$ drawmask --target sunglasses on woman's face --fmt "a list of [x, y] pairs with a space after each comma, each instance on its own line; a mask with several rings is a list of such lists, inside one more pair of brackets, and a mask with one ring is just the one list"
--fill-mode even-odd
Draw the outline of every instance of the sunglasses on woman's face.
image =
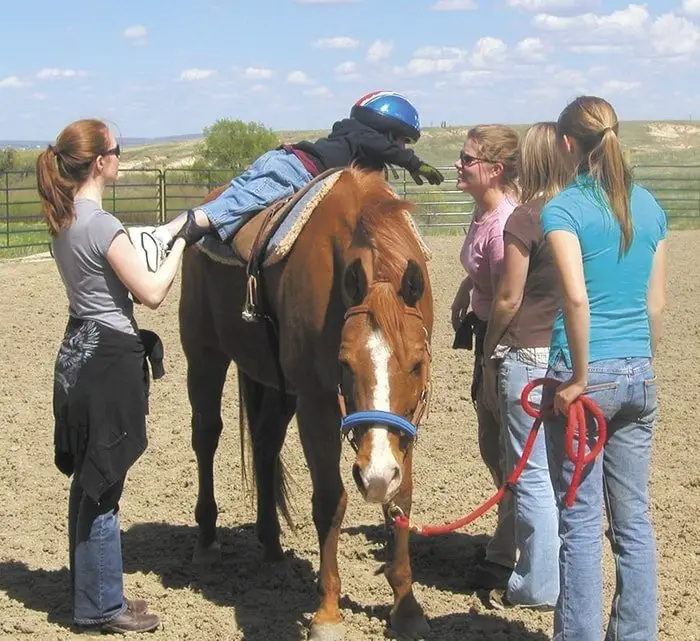
[[119, 158], [121, 153], [120, 146], [118, 143], [114, 148], [108, 150], [102, 154], [100, 155], [105, 156], [113, 155]]
[[465, 166], [470, 166], [478, 162], [493, 162], [485, 158], [476, 157], [466, 153], [462, 149], [459, 156], [461, 163]]

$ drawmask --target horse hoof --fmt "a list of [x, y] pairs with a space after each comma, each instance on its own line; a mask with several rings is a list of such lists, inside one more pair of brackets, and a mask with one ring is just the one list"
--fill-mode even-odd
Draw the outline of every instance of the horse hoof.
[[205, 566], [206, 565], [214, 565], [221, 562], [221, 548], [219, 542], [216, 541], [206, 547], [197, 545], [194, 551], [192, 560], [195, 565]]
[[425, 617], [422, 615], [405, 616], [400, 618], [392, 615], [390, 623], [393, 636], [403, 639], [414, 641], [426, 638], [430, 632], [430, 628]]
[[308, 637], [308, 641], [343, 641], [345, 634], [345, 628], [343, 624], [313, 624]]

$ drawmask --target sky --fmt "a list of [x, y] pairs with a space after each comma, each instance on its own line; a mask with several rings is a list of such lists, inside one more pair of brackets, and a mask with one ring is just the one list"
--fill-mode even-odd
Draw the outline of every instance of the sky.
[[568, 100], [585, 93], [603, 96], [614, 105], [621, 120], [700, 118], [700, 0], [650, 0], [642, 4], [607, 0], [251, 0], [125, 0], [87, 3], [82, 0], [23, 0], [3, 9], [0, 45], [0, 139], [51, 140], [71, 121], [85, 117], [105, 118], [123, 137], [154, 137], [198, 133], [221, 117], [259, 122], [274, 129], [325, 129], [346, 115], [356, 100], [372, 90], [394, 90], [405, 94], [418, 108], [423, 126], [458, 125], [492, 122], [513, 124], [555, 119]]

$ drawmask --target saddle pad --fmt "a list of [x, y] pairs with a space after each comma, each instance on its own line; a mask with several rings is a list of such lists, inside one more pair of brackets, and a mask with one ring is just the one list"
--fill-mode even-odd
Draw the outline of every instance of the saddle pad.
[[[284, 258], [290, 251], [304, 226], [309, 219], [312, 212], [335, 184], [342, 172], [337, 171], [310, 186], [308, 190], [291, 209], [275, 232], [267, 246], [263, 267], [267, 267], [275, 264]], [[246, 265], [232, 248], [230, 242], [225, 243], [221, 241], [214, 235], [207, 235], [200, 242], [197, 247], [213, 260], [221, 263], [238, 266]]]
[[[271, 239], [267, 247], [263, 267], [268, 267], [277, 263], [287, 256], [312, 213], [342, 174], [342, 171], [336, 171], [324, 179], [319, 181], [310, 187], [307, 193], [295, 204]], [[195, 246], [215, 262], [234, 266], [245, 267], [245, 263], [232, 248], [231, 244], [220, 241], [216, 235], [207, 235]], [[404, 210], [404, 215], [409, 226], [413, 230], [414, 235], [426, 261], [431, 259], [432, 253], [410, 212]]]

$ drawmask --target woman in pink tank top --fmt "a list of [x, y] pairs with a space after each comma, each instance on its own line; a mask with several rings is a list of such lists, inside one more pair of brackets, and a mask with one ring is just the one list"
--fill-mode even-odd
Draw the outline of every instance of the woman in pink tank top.
[[[518, 203], [517, 167], [519, 152], [519, 137], [516, 131], [503, 125], [482, 125], [470, 129], [457, 163], [457, 187], [474, 198], [475, 203], [471, 223], [459, 258], [467, 274], [460, 286], [452, 305], [452, 324], [457, 334], [455, 347], [461, 342], [470, 345], [474, 339], [474, 369], [471, 392], [477, 415], [479, 448], [483, 460], [489, 469], [497, 488], [504, 482], [505, 456], [501, 434], [500, 418], [485, 405], [483, 398], [483, 343], [486, 327], [501, 271], [504, 251], [503, 230], [506, 221]], [[498, 526], [470, 580], [475, 589], [506, 589], [515, 561], [513, 508], [511, 496], [507, 494], [498, 506]]]

